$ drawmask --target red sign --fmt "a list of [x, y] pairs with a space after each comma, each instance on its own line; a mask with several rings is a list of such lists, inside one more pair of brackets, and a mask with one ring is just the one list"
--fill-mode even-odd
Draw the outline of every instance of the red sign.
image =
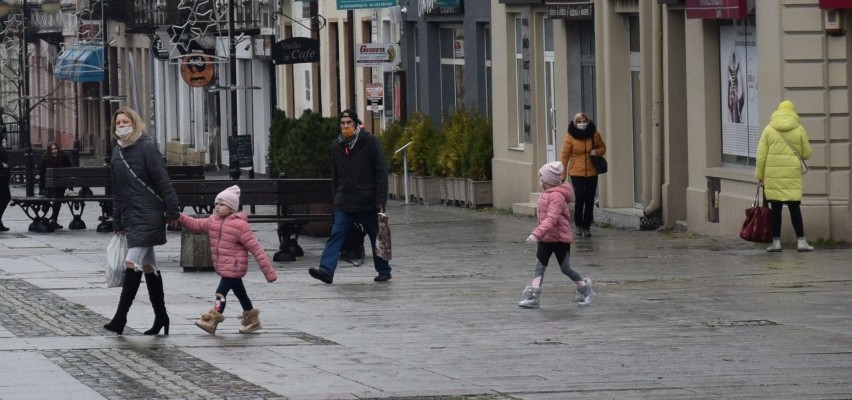
[[822, 9], [847, 9], [852, 8], [852, 0], [819, 0], [819, 7]]
[[686, 0], [686, 14], [687, 18], [698, 19], [744, 19], [747, 15], [746, 0]]

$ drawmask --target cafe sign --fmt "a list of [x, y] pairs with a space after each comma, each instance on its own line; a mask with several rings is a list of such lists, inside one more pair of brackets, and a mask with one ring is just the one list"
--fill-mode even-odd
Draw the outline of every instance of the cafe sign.
[[320, 51], [319, 53], [320, 44], [319, 40], [303, 37], [295, 37], [280, 41], [274, 44], [271, 50], [271, 56], [273, 64], [277, 65], [284, 64], [315, 63], [320, 62]]

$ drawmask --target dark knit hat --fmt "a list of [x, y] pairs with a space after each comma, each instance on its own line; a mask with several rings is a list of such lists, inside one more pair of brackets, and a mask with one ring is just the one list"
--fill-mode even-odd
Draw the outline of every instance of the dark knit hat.
[[345, 117], [352, 119], [355, 123], [356, 125], [360, 125], [361, 122], [356, 112], [350, 109], [348, 109], [341, 112], [338, 117], [339, 120], [344, 118]]

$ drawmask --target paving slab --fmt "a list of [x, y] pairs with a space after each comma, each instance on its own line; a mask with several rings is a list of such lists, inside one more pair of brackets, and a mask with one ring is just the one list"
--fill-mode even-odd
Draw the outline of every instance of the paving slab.
[[[584, 276], [592, 279], [598, 295], [591, 307], [578, 307], [573, 301], [574, 285], [553, 265], [547, 270], [540, 309], [523, 309], [516, 305], [533, 272], [535, 247], [523, 244], [536, 221], [494, 210], [389, 203], [394, 244], [393, 280], [375, 284], [371, 257], [360, 268], [341, 261], [331, 286], [308, 277], [307, 269], [316, 266], [326, 238], [300, 237], [306, 255], [290, 263], [274, 263], [280, 279], [270, 285], [253, 262], [244, 281], [264, 327], [258, 334], [239, 335], [239, 304], [232, 298], [215, 337], [198, 329], [193, 322], [210, 307], [219, 278], [213, 272], [185, 272], [179, 267], [180, 232], [168, 232], [169, 242], [157, 248], [171, 323], [169, 336], [143, 336], [154, 316], [143, 284], [128, 316], [126, 333], [119, 337], [101, 328], [114, 312], [121, 289], [104, 287], [103, 253], [112, 234], [95, 232], [98, 213], [94, 206], [83, 215], [89, 230], [27, 233], [28, 220], [18, 207], [9, 207], [2, 220], [11, 230], [0, 236], [0, 399], [244, 398], [273, 399], [588, 399], [852, 399], [852, 247], [846, 244], [819, 247], [809, 254], [786, 248], [780, 253], [766, 253], [761, 246], [732, 238], [709, 238], [676, 231], [634, 231], [593, 227], [594, 236], [578, 238], [572, 246], [570, 263]], [[269, 255], [279, 248], [274, 225], [258, 224], [252, 227]]]

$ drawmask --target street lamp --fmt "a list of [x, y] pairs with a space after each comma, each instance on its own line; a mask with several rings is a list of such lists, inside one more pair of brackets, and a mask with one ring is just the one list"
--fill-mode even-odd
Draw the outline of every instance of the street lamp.
[[[28, 52], [28, 38], [29, 24], [31, 20], [30, 15], [30, 11], [27, 0], [23, 0], [20, 4], [22, 16], [21, 27], [21, 46], [19, 62], [21, 74], [21, 101], [19, 125], [21, 138], [21, 142], [25, 149], [26, 167], [25, 165], [26, 185], [26, 197], [34, 196], [34, 158], [31, 140], [30, 123], [29, 73]], [[58, 0], [45, 0], [42, 5], [42, 9], [45, 13], [52, 14], [58, 13], [62, 8]], [[13, 6], [6, 0], [0, 0], [0, 18], [6, 17], [12, 10]]]

